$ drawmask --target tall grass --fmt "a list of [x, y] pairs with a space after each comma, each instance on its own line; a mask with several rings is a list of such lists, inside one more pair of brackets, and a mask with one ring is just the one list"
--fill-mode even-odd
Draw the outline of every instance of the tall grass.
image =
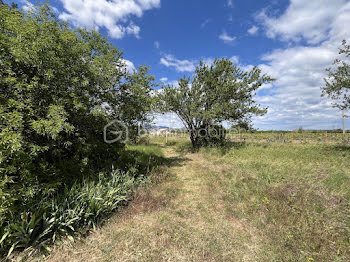
[[91, 177], [76, 181], [73, 185], [68, 185], [52, 193], [47, 193], [43, 195], [36, 195], [19, 204], [15, 202], [1, 205], [0, 230], [0, 255], [9, 257], [14, 250], [22, 250], [30, 247], [43, 248], [50, 252], [50, 244], [60, 237], [67, 237], [73, 240], [75, 235], [81, 233], [84, 228], [89, 229], [111, 214], [130, 199], [135, 188], [148, 181], [147, 174], [154, 168], [162, 162], [162, 153], [160, 149], [154, 146], [138, 145], [130, 146], [119, 156], [118, 169], [107, 173], [100, 173], [97, 177]]
[[256, 228], [263, 245], [264, 255], [259, 261], [349, 261], [350, 255], [350, 148], [345, 147], [306, 145], [258, 144], [238, 144], [228, 148], [211, 148], [202, 150], [205, 154], [207, 161], [213, 162], [217, 167], [224, 166], [224, 172], [216, 177], [223, 191], [223, 199], [228, 213], [251, 224]]
[[100, 174], [97, 181], [93, 181], [85, 180], [70, 187], [66, 187], [63, 191], [58, 193], [53, 196], [48, 195], [43, 197], [38, 203], [29, 203], [23, 212], [13, 212], [9, 210], [6, 221], [2, 221], [1, 254], [6, 252], [9, 256], [14, 249], [24, 249], [31, 246], [42, 247], [49, 250], [48, 244], [54, 242], [58, 236], [67, 236], [71, 238], [77, 231], [83, 227], [94, 227], [100, 219], [112, 213], [119, 206], [130, 198], [131, 193], [135, 187], [143, 181], [143, 177], [136, 178], [128, 173], [123, 173], [116, 171], [108, 175]]

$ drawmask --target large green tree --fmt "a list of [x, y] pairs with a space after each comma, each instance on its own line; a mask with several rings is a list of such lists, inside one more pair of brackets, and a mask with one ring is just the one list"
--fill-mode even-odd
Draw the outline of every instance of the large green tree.
[[350, 45], [343, 39], [342, 46], [339, 50], [339, 54], [344, 55], [344, 59], [336, 59], [333, 64], [334, 64], [334, 68], [328, 68], [328, 77], [324, 79], [326, 85], [322, 88], [323, 96], [327, 96], [334, 100], [334, 106], [335, 106], [342, 110], [350, 109], [350, 65], [349, 61], [350, 55]]
[[178, 87], [170, 86], [164, 86], [159, 95], [161, 107], [164, 112], [174, 112], [181, 120], [189, 133], [193, 147], [198, 147], [221, 141], [223, 137], [222, 124], [225, 121], [235, 124], [249, 126], [252, 115], [262, 115], [266, 112], [267, 108], [262, 108], [254, 101], [254, 96], [259, 87], [265, 83], [273, 81], [272, 78], [261, 73], [261, 70], [255, 67], [250, 72], [245, 72], [229, 60], [224, 58], [219, 60], [217, 59], [210, 65], [201, 62], [195, 71], [193, 78], [181, 78], [178, 82]]

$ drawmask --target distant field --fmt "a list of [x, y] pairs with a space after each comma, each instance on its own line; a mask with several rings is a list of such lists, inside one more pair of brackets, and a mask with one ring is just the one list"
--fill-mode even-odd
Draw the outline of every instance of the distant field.
[[[258, 133], [246, 133], [228, 135], [228, 138], [234, 141], [260, 142], [266, 142], [289, 143], [301, 143], [305, 144], [309, 143], [326, 144], [336, 144], [343, 143], [343, 134], [339, 133], [331, 133], [325, 132], [313, 133], [309, 132], [301, 133], [290, 132], [282, 133], [268, 133], [260, 132], [262, 133], [256, 132]], [[350, 144], [350, 134], [346, 132], [345, 137], [345, 143]]]
[[224, 147], [203, 149], [198, 152], [193, 152], [187, 139], [168, 138], [168, 143], [164, 145], [164, 137], [158, 137], [150, 141], [150, 147], [157, 145], [161, 148], [167, 161], [152, 177], [152, 184], [138, 192], [135, 198], [125, 210], [88, 237], [73, 244], [68, 241], [56, 246], [48, 261], [265, 261], [350, 261], [350, 147], [331, 145], [270, 143], [232, 143]]
[[[248, 133], [228, 132], [226, 137], [229, 141], [238, 142], [244, 142], [267, 143], [281, 143], [310, 144], [341, 144], [345, 143], [350, 146], [350, 134], [348, 131], [345, 135], [345, 140], [343, 140], [343, 134], [324, 131], [325, 132], [305, 132], [301, 133], [295, 132], [256, 132]], [[185, 139], [188, 135], [184, 133], [171, 132], [167, 137], [177, 139]], [[165, 139], [166, 134], [162, 134], [154, 137], [163, 138]]]

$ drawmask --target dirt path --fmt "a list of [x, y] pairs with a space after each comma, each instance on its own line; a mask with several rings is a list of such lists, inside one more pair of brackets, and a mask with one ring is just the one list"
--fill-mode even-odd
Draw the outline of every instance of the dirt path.
[[164, 153], [169, 160], [169, 166], [162, 172], [158, 183], [139, 193], [129, 207], [114, 217], [102, 227], [88, 237], [73, 244], [66, 243], [56, 248], [48, 261], [178, 261], [256, 261], [260, 252], [257, 239], [253, 230], [245, 222], [239, 221], [226, 211], [227, 207], [224, 203], [220, 176], [225, 175], [225, 167], [214, 165], [208, 161], [199, 153], [181, 155], [170, 147], [164, 147]]

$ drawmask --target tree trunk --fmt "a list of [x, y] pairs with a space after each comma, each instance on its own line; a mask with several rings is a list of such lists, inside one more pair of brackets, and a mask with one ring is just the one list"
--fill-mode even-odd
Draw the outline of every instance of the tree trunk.
[[346, 134], [345, 123], [345, 111], [343, 108], [342, 113], [342, 123], [343, 133], [342, 138], [344, 146], [346, 144], [346, 140], [345, 138]]
[[195, 130], [190, 130], [190, 137], [193, 148], [197, 149], [199, 147], [198, 142], [198, 135], [197, 135]]

